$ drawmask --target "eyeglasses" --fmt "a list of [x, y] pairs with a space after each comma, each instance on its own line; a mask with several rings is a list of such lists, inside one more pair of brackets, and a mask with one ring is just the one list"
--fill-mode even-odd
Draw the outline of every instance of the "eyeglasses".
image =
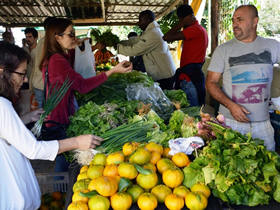
[[68, 33], [64, 33], [58, 34], [60, 36], [67, 35], [71, 38], [74, 38], [75, 36], [75, 31], [72, 31]]
[[13, 73], [15, 73], [21, 76], [22, 78], [23, 81], [27, 76], [27, 73], [23, 73], [14, 71]]

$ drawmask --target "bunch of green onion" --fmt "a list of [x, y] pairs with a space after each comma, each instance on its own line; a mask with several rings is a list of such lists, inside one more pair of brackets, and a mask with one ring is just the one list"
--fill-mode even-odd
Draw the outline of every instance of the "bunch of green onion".
[[108, 131], [102, 135], [100, 136], [104, 139], [101, 145], [96, 148], [96, 150], [109, 154], [110, 153], [121, 150], [123, 145], [128, 142], [137, 142], [141, 143], [148, 142], [151, 138], [147, 137], [147, 133], [153, 129], [154, 125], [153, 123], [149, 122], [142, 121], [138, 121], [132, 123], [124, 124]]
[[50, 86], [50, 87], [47, 94], [47, 99], [44, 104], [43, 108], [44, 112], [40, 117], [40, 118], [35, 124], [31, 130], [33, 134], [37, 137], [38, 137], [41, 135], [41, 131], [43, 123], [46, 118], [52, 111], [58, 105], [65, 95], [69, 88], [72, 84], [72, 81], [71, 83], [67, 77], [60, 88], [58, 88], [57, 82], [54, 86]]

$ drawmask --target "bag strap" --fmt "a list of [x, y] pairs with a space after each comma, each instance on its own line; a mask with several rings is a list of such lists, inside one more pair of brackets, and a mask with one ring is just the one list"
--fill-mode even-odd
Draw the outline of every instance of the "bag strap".
[[47, 86], [49, 86], [49, 81], [48, 70], [48, 66], [47, 64], [45, 73], [44, 88], [44, 97], [43, 104], [45, 104], [47, 97]]

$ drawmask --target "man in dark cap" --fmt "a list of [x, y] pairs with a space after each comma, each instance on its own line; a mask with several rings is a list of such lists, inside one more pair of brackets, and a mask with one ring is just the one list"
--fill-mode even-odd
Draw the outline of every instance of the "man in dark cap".
[[190, 5], [180, 5], [177, 10], [177, 15], [179, 19], [179, 23], [167, 32], [162, 38], [168, 42], [178, 40], [184, 40], [180, 63], [180, 68], [176, 70], [175, 83], [177, 87], [185, 91], [190, 102], [191, 106], [196, 106], [201, 105], [205, 103], [205, 96], [206, 92], [205, 87], [205, 79], [204, 75], [202, 71], [202, 66], [205, 60], [206, 51], [208, 44], [208, 40], [207, 31], [199, 24], [194, 15], [193, 10]]

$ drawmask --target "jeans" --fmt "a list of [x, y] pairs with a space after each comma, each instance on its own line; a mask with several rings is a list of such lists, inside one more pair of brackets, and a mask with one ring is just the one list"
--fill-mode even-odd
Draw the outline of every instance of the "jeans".
[[58, 154], [55, 160], [55, 172], [63, 172], [68, 171], [69, 163], [70, 162], [67, 162], [63, 154], [59, 154], [59, 156]]
[[34, 90], [35, 98], [38, 103], [38, 108], [42, 108], [43, 107], [44, 95], [44, 91], [36, 88], [32, 89]]
[[194, 85], [191, 81], [187, 82], [186, 80], [183, 80], [180, 82], [180, 86], [182, 90], [186, 93], [188, 101], [189, 101], [191, 107], [192, 106], [199, 106], [198, 95], [197, 96], [197, 91]]
[[205, 86], [205, 79], [204, 75], [202, 71], [202, 67], [203, 63], [193, 63], [185, 66], [176, 70], [175, 81], [175, 88], [177, 88], [177, 84], [179, 83], [179, 77], [181, 73], [183, 73], [187, 75], [190, 79], [195, 87], [197, 91], [197, 93], [199, 105], [201, 105], [205, 104], [206, 89]]

